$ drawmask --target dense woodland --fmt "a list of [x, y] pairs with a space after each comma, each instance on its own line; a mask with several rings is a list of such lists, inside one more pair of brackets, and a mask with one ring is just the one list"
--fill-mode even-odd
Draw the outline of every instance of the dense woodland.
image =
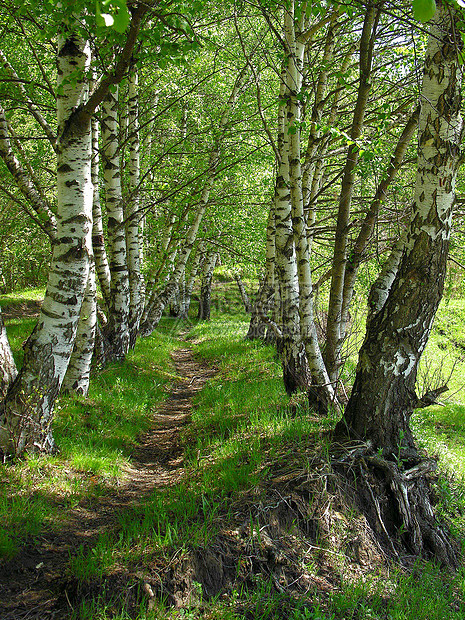
[[[432, 406], [447, 390], [448, 377], [433, 369], [428, 380], [416, 381], [446, 283], [449, 297], [461, 297], [464, 264], [461, 214], [461, 86], [465, 21], [461, 1], [363, 2], [264, 0], [225, 3], [119, 0], [41, 2], [5, 0], [0, 10], [0, 95], [1, 293], [8, 294], [30, 287], [46, 287], [39, 315], [17, 358], [0, 315], [0, 448], [6, 468], [22, 459], [51, 458], [62, 449], [54, 434], [57, 401], [68, 393], [85, 402], [94, 378], [126, 360], [138, 346], [162, 347], [164, 319], [188, 329], [211, 319], [213, 274], [231, 282], [242, 301], [249, 327], [241, 336], [254, 347], [270, 346], [279, 360], [285, 392], [330, 426], [330, 443], [337, 448], [340, 480], [359, 480], [366, 518], [377, 521], [385, 544], [397, 556], [401, 547], [415, 557], [431, 558], [454, 570], [461, 565], [456, 539], [435, 511], [431, 476], [437, 465], [419, 446], [410, 423], [413, 411]], [[228, 309], [224, 301], [212, 309], [227, 333]], [[391, 541], [393, 532], [401, 532], [399, 547]]]

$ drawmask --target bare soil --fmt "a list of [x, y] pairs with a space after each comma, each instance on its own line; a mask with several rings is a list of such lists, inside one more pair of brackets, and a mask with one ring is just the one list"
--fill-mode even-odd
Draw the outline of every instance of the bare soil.
[[[179, 438], [180, 432], [189, 421], [193, 397], [216, 371], [194, 358], [192, 349], [182, 348], [171, 353], [178, 374], [183, 380], [174, 384], [168, 399], [158, 407], [153, 417], [153, 428], [140, 441], [133, 455], [131, 468], [125, 472], [122, 480], [113, 493], [82, 502], [76, 509], [69, 511], [64, 529], [44, 533], [25, 546], [13, 560], [0, 564], [0, 620], [38, 619], [43, 620], [66, 618], [75, 606], [79, 595], [77, 585], [69, 576], [68, 568], [69, 560], [80, 546], [91, 547], [102, 533], [112, 531], [115, 526], [115, 518], [121, 511], [137, 502], [157, 488], [176, 484], [183, 475], [183, 452]], [[127, 576], [117, 574], [112, 576], [113, 588], [127, 588]]]

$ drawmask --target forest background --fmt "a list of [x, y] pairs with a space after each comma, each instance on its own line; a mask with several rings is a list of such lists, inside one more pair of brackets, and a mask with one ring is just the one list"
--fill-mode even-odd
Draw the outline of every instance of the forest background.
[[[460, 417], [461, 324], [463, 264], [460, 188], [462, 10], [460, 4], [408, 3], [241, 3], [218, 7], [205, 3], [130, 3], [106, 1], [91, 7], [86, 3], [6, 4], [1, 13], [0, 147], [2, 183], [2, 285], [4, 293], [47, 284], [38, 321], [18, 352], [11, 350], [2, 322], [0, 445], [5, 457], [61, 450], [54, 437], [53, 423], [58, 395], [73, 391], [85, 403], [92, 369], [125, 363], [139, 336], [164, 339], [156, 330], [166, 309], [178, 321], [187, 319], [197, 277], [201, 282], [196, 317], [210, 319], [212, 274], [236, 281], [245, 309], [252, 315], [246, 338], [277, 347], [287, 394], [304, 393], [310, 410], [332, 422], [344, 412], [334, 435], [347, 454], [347, 477], [356, 463], [370, 495], [368, 520], [376, 520], [393, 554], [400, 554], [393, 540], [400, 531], [399, 547], [457, 568], [457, 550], [447, 527], [432, 516], [435, 493], [430, 478], [435, 465], [418, 447], [410, 422], [413, 411], [433, 405], [455, 381], [449, 418]], [[446, 304], [430, 356], [419, 366], [446, 283]], [[223, 331], [228, 335], [230, 315], [224, 305]], [[254, 294], [249, 303], [243, 279]], [[368, 319], [364, 342], [362, 323]]]

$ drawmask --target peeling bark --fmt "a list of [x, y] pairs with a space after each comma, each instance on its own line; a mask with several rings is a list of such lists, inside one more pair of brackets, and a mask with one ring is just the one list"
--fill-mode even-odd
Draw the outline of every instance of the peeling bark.
[[462, 131], [460, 81], [461, 73], [457, 57], [457, 44], [455, 40], [454, 9], [440, 5], [432, 22], [426, 57], [421, 96], [418, 148], [418, 159], [412, 220], [403, 244], [397, 246], [387, 265], [382, 289], [378, 281], [375, 286], [376, 295], [372, 294], [365, 340], [360, 351], [355, 384], [343, 419], [337, 427], [338, 432], [368, 439], [387, 453], [395, 453], [399, 446], [415, 448], [409, 422], [417, 397], [415, 393], [415, 382], [419, 360], [428, 340], [438, 305], [443, 292], [455, 191], [455, 181], [459, 162]]

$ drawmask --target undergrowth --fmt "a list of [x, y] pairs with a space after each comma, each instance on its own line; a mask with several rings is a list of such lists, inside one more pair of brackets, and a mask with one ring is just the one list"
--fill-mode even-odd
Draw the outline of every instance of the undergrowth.
[[[324, 496], [307, 497], [308, 511], [327, 512], [329, 528], [298, 561], [309, 576], [309, 586], [298, 595], [288, 583], [278, 583], [255, 564], [249, 579], [213, 596], [205, 594], [205, 586], [193, 579], [190, 601], [174, 608], [173, 593], [158, 589], [148, 598], [143, 586], [148, 574], [158, 583], [192, 554], [199, 557], [217, 547], [225, 532], [245, 542], [248, 555], [234, 559], [238, 575], [252, 556], [262, 557], [267, 534], [259, 519], [268, 507], [267, 489], [275, 485], [279, 503], [278, 479], [289, 477], [304, 480], [321, 475], [312, 469], [316, 452], [320, 463], [329, 461], [331, 447], [328, 432], [335, 419], [320, 419], [308, 408], [304, 394], [288, 399], [282, 386], [281, 369], [273, 348], [244, 340], [249, 317], [237, 311], [238, 303], [233, 293], [226, 304], [216, 303], [211, 322], [190, 325], [189, 333], [183, 336], [199, 358], [219, 370], [195, 397], [191, 423], [182, 433], [185, 473], [175, 485], [159, 488], [118, 513], [113, 530], [103, 532], [92, 545], [80, 545], [70, 553], [67, 578], [76, 582], [78, 595], [72, 604], [69, 617], [79, 620], [175, 620], [444, 620], [465, 618], [464, 597], [465, 573], [447, 574], [432, 563], [418, 563], [403, 571], [387, 563], [381, 576], [370, 566], [361, 565], [353, 571], [353, 558], [346, 556], [348, 533], [357, 517], [336, 505], [333, 488], [326, 488]], [[132, 453], [138, 437], [150, 427], [150, 414], [166, 396], [174, 375], [170, 352], [183, 344], [178, 332], [184, 326], [166, 317], [153, 337], [141, 340], [124, 363], [116, 363], [94, 374], [88, 398], [62, 397], [58, 403], [54, 433], [60, 452], [55, 456], [35, 456], [0, 467], [0, 483], [7, 491], [0, 497], [0, 555], [7, 560], [13, 558], [23, 546], [45, 531], [64, 526], [68, 509], [117, 491], [118, 480], [131, 465]], [[462, 483], [465, 439], [464, 408], [457, 404], [419, 412], [414, 419], [418, 439], [440, 456], [441, 466], [446, 473], [437, 482], [438, 508], [460, 535], [464, 532], [465, 491]], [[7, 326], [17, 360], [21, 364], [20, 345], [30, 331], [32, 320], [12, 319]], [[283, 537], [302, 548], [298, 523], [290, 521]], [[237, 523], [249, 509], [249, 514], [241, 532]], [[333, 558], [331, 566], [322, 562], [325, 555]]]

